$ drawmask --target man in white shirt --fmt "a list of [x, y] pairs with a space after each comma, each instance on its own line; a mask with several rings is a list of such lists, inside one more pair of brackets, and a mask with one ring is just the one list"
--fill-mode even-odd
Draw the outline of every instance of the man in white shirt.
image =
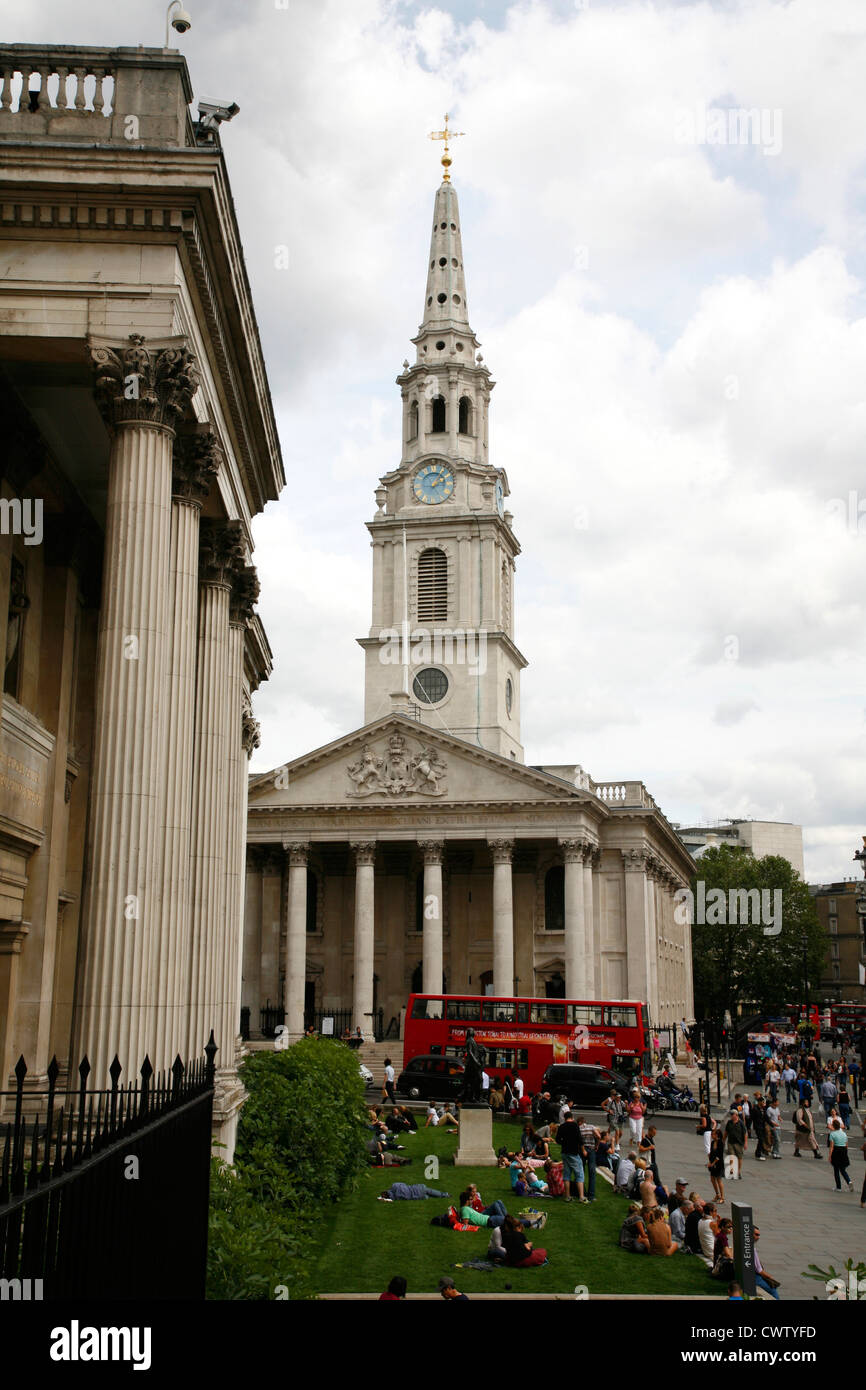
[[565, 1101], [560, 1109], [559, 1116], [559, 1123], [562, 1124], [568, 1114], [572, 1113], [573, 1105], [572, 1101]]
[[482, 1090], [482, 1099], [485, 1104], [489, 1103], [490, 1078], [486, 1070], [482, 1070], [482, 1076], [481, 1080]]
[[796, 1078], [796, 1072], [789, 1062], [783, 1070], [781, 1074], [781, 1080], [784, 1082], [786, 1090], [786, 1103], [792, 1102], [792, 1088]]
[[679, 1243], [682, 1250], [685, 1240], [685, 1219], [694, 1209], [693, 1204], [686, 1199], [671, 1212], [669, 1220], [671, 1235]]
[[627, 1195], [630, 1184], [636, 1170], [635, 1160], [637, 1155], [631, 1151], [626, 1158], [620, 1160], [616, 1170], [615, 1185], [617, 1191], [621, 1191]]
[[524, 1084], [522, 1078], [515, 1072], [513, 1076], [512, 1087], [518, 1107], [524, 1093]]
[[779, 1083], [781, 1079], [781, 1075], [775, 1063], [770, 1069], [767, 1076], [767, 1082], [769, 1094], [774, 1105], [777, 1099]]

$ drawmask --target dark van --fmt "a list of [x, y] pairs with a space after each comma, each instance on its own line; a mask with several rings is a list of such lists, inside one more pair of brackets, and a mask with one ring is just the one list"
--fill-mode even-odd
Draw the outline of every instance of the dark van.
[[461, 1098], [464, 1082], [464, 1067], [461, 1061], [453, 1057], [445, 1055], [430, 1054], [417, 1056], [410, 1061], [398, 1078], [396, 1084], [396, 1094], [414, 1099], [455, 1100]]
[[569, 1064], [552, 1064], [545, 1072], [541, 1084], [541, 1091], [549, 1091], [552, 1097], [562, 1097], [582, 1106], [598, 1108], [614, 1086], [624, 1096], [628, 1094], [630, 1082], [621, 1074], [599, 1065]]

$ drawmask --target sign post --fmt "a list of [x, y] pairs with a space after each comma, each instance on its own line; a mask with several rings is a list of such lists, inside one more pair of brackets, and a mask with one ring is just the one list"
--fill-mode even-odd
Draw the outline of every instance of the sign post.
[[754, 1298], [756, 1293], [755, 1251], [753, 1229], [753, 1215], [751, 1206], [737, 1202], [732, 1202], [734, 1264], [737, 1279], [741, 1286], [745, 1297]]

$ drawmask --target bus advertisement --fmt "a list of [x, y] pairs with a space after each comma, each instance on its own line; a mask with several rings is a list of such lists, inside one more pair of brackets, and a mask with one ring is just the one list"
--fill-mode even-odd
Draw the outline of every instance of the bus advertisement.
[[476, 1039], [488, 1052], [487, 1074], [499, 1077], [518, 1071], [530, 1091], [537, 1091], [546, 1068], [553, 1063], [570, 1062], [604, 1066], [631, 1075], [637, 1068], [649, 1077], [652, 1059], [645, 1004], [637, 1001], [598, 1001], [478, 996], [413, 995], [409, 997], [404, 1028], [404, 1070], [413, 1058], [434, 1053], [459, 1057], [465, 1047], [468, 1028], [473, 1028]]

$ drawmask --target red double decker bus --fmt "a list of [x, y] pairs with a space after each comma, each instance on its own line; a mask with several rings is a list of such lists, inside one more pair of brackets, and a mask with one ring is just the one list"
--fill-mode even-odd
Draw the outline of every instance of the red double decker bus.
[[467, 1029], [473, 1027], [477, 1041], [488, 1050], [487, 1074], [500, 1077], [517, 1070], [529, 1091], [538, 1091], [545, 1069], [553, 1063], [570, 1062], [600, 1065], [632, 1075], [636, 1058], [643, 1075], [652, 1073], [652, 1056], [645, 1004], [635, 1001], [540, 999], [486, 996], [412, 994], [409, 998], [404, 1028], [404, 1070], [413, 1058], [432, 1053], [459, 1057], [465, 1047]]

